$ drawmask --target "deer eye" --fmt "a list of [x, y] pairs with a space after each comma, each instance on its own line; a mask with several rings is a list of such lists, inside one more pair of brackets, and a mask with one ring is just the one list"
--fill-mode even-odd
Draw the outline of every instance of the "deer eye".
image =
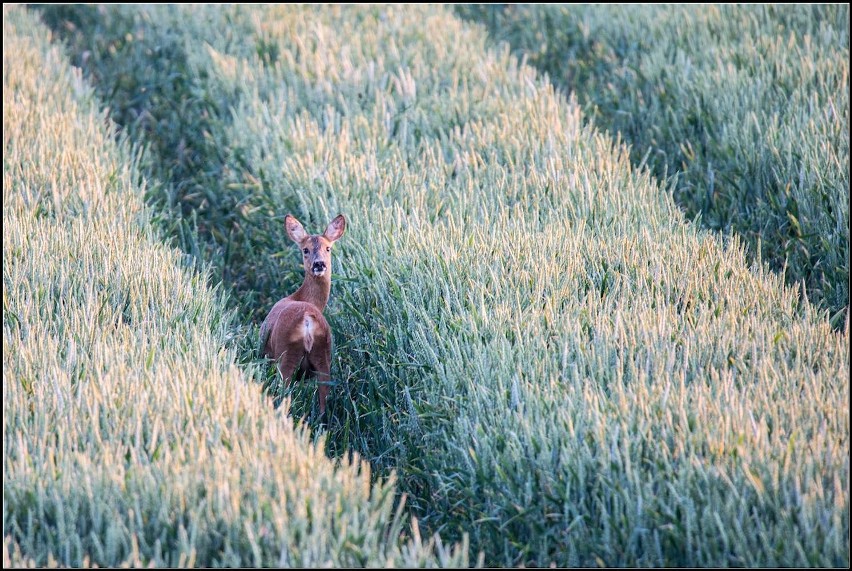
[[326, 247], [327, 252], [330, 252], [330, 247]]
[[306, 256], [309, 252], [309, 249], [308, 248], [304, 248], [303, 251], [303, 252]]

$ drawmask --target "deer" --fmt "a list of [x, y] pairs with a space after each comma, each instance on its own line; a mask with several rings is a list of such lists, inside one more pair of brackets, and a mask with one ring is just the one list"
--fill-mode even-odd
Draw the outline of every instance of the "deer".
[[[331, 285], [331, 247], [345, 232], [347, 219], [341, 214], [333, 218], [322, 235], [309, 235], [299, 221], [288, 213], [283, 222], [289, 238], [298, 245], [302, 253], [305, 276], [302, 285], [292, 294], [276, 302], [260, 327], [260, 344], [262, 356], [275, 361], [278, 373], [281, 377], [284, 389], [288, 388], [297, 368], [311, 376], [315, 376], [318, 382], [319, 406], [320, 417], [324, 416], [330, 380], [332, 332], [322, 312], [329, 301]], [[279, 394], [274, 401], [276, 409], [284, 397]]]

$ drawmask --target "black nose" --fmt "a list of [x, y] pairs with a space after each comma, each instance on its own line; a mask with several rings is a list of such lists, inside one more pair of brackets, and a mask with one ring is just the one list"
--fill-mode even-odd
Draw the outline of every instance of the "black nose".
[[321, 261], [315, 261], [312, 266], [312, 270], [316, 272], [324, 271], [326, 269], [326, 265], [325, 262]]

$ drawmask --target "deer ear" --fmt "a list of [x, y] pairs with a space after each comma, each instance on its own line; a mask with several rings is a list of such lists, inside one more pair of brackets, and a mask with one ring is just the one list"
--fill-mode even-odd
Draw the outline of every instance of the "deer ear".
[[294, 242], [299, 243], [307, 237], [307, 234], [302, 225], [294, 216], [289, 214], [285, 216], [284, 224], [288, 235]]
[[331, 221], [324, 233], [325, 238], [332, 242], [336, 241], [344, 234], [346, 226], [346, 219], [341, 213]]

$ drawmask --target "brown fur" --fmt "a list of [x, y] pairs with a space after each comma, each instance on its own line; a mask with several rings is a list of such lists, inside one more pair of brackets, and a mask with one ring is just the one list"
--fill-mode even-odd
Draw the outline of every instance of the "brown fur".
[[[301, 287], [294, 293], [280, 300], [274, 305], [261, 326], [260, 332], [263, 355], [275, 361], [285, 389], [298, 367], [316, 377], [319, 382], [319, 395], [320, 415], [324, 414], [329, 389], [332, 336], [330, 328], [322, 313], [328, 301], [331, 284], [331, 246], [345, 232], [345, 219], [341, 214], [333, 220], [323, 235], [307, 235], [299, 221], [289, 214], [285, 218], [285, 226], [291, 239], [298, 244], [302, 252], [305, 271], [305, 279]], [[276, 400], [276, 407], [281, 401], [280, 395]]]

